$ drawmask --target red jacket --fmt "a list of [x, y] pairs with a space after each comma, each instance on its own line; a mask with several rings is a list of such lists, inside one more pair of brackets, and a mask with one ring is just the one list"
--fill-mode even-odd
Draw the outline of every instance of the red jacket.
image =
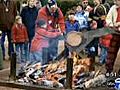
[[43, 7], [39, 10], [37, 20], [42, 19], [46, 20], [48, 25], [48, 30], [51, 30], [56, 29], [56, 26], [59, 25], [58, 27], [60, 27], [60, 29], [63, 33], [65, 30], [65, 23], [63, 14], [61, 10], [60, 9], [60, 8], [57, 9], [56, 14], [55, 16], [51, 15], [47, 7], [45, 7], [47, 6]]
[[22, 24], [14, 24], [12, 28], [12, 39], [14, 43], [19, 43], [28, 41], [28, 36], [26, 27]]
[[42, 51], [43, 46], [44, 47], [48, 47], [49, 45], [48, 40], [49, 38], [53, 38], [58, 36], [62, 34], [59, 32], [52, 32], [45, 30], [47, 29], [37, 27], [35, 31], [36, 31], [35, 34], [34, 38], [33, 39], [31, 44], [31, 48], [30, 51], [33, 52], [38, 51]]
[[102, 36], [100, 39], [100, 44], [108, 48], [110, 46], [110, 42], [112, 38], [112, 35], [110, 34], [108, 35]]

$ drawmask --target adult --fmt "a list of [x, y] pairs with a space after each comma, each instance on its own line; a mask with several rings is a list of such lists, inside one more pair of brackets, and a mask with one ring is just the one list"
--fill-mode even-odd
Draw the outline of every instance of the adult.
[[11, 42], [11, 29], [15, 19], [15, 17], [17, 14], [17, 6], [15, 1], [13, 0], [0, 0], [0, 30], [2, 30], [1, 45], [3, 53], [3, 59], [5, 59], [5, 45], [4, 44], [6, 35], [7, 35], [8, 43], [8, 54], [10, 58], [12, 52], [14, 51], [13, 48], [13, 44]]
[[36, 0], [36, 6], [38, 10], [42, 7], [41, 1], [40, 0]]
[[86, 9], [89, 4], [88, 5], [88, 0], [82, 0], [81, 4], [82, 4], [84, 11]]
[[[106, 65], [106, 69], [108, 73], [111, 73], [113, 70], [114, 63], [116, 59], [117, 55], [120, 45], [119, 38], [120, 40], [120, 35], [113, 34], [112, 37], [111, 41], [110, 42], [110, 46], [108, 50], [108, 53]], [[115, 1], [115, 5], [112, 6], [109, 11], [106, 18], [106, 24], [108, 27], [112, 27], [112, 28], [120, 33], [120, 0], [113, 0]]]
[[[55, 32], [53, 31], [55, 30], [61, 31], [62, 34], [65, 30], [65, 26], [64, 17], [62, 12], [58, 6], [57, 5], [56, 1], [54, 0], [48, 0], [48, 4], [47, 5], [43, 7], [39, 10], [37, 20], [42, 19], [43, 19], [47, 22], [47, 26], [48, 30]], [[50, 41], [50, 51], [49, 49], [50, 53], [50, 57], [53, 61], [53, 57], [54, 59], [57, 55], [57, 51], [58, 47], [57, 48], [58, 42], [54, 37], [54, 39], [50, 39], [49, 43]]]
[[25, 53], [28, 55], [24, 55], [28, 57], [29, 57], [28, 52], [29, 50], [27, 49], [30, 49], [32, 39], [33, 39], [35, 32], [35, 22], [38, 14], [38, 10], [36, 6], [35, 8], [35, 0], [28, 0], [27, 3], [28, 1], [28, 5], [24, 7], [23, 8], [21, 12], [21, 14], [22, 20], [24, 25], [26, 26], [29, 40], [29, 43], [26, 43], [25, 48]]
[[93, 10], [94, 11], [90, 13], [90, 17], [97, 22], [97, 28], [101, 28], [104, 27], [105, 16], [107, 15], [107, 11], [105, 6], [103, 5], [101, 0], [95, 0], [93, 1], [95, 6]]
[[[104, 18], [106, 14], [106, 9], [102, 3], [102, 1], [100, 0], [93, 0], [94, 4], [94, 6], [93, 10], [89, 13], [89, 16], [92, 20], [88, 23], [90, 23], [90, 29], [94, 29], [95, 31], [95, 29], [104, 27], [104, 24], [105, 18]], [[88, 56], [90, 57], [93, 64], [94, 66], [95, 61], [95, 56], [99, 55], [98, 54], [98, 50], [99, 38], [94, 38], [94, 40], [90, 42], [91, 43], [87, 46], [88, 50]], [[94, 67], [90, 69], [93, 69], [94, 71], [94, 68]]]

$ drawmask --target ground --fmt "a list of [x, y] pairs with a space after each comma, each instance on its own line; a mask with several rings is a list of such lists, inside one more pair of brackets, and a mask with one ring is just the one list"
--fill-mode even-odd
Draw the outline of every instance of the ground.
[[[10, 60], [4, 60], [4, 69], [2, 70], [0, 70], [0, 80], [8, 81], [9, 79], [10, 71], [9, 73], [10, 69]], [[120, 67], [120, 49], [119, 52], [114, 66], [114, 72], [118, 72], [118, 71]], [[0, 90], [9, 90], [7, 89], [12, 90], [22, 90], [20, 89], [13, 88], [1, 87], [0, 85]], [[105, 70], [104, 65], [101, 70], [104, 72]], [[5, 58], [8, 59], [8, 56]], [[98, 69], [101, 68], [100, 66]], [[103, 89], [99, 89], [102, 90], [103, 90]], [[7, 48], [7, 47], [6, 46], [6, 48]], [[104, 89], [104, 90], [105, 90], [106, 89]]]

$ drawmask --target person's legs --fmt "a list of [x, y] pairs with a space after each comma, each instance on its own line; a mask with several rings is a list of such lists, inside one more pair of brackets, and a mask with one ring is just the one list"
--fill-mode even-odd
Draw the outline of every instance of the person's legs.
[[2, 49], [0, 45], [0, 69], [1, 71], [4, 67], [3, 66], [3, 60]]
[[49, 48], [50, 54], [49, 52], [50, 56], [50, 60], [51, 58], [52, 60], [57, 56], [57, 52], [58, 46], [57, 48], [58, 42], [55, 37], [54, 39], [50, 39], [49, 44]]
[[2, 32], [1, 42], [1, 46], [3, 55], [3, 60], [5, 60], [5, 48], [4, 44], [5, 40], [6, 32]]
[[42, 50], [42, 64], [48, 64], [50, 62], [49, 58], [50, 60], [49, 56], [49, 52], [50, 53], [48, 48], [46, 47], [45, 46]]
[[24, 56], [26, 61], [29, 61], [29, 43], [28, 42], [24, 44]]
[[113, 37], [110, 43], [110, 48], [109, 46], [108, 52], [106, 64], [106, 69], [108, 73], [109, 71], [109, 73], [113, 71], [114, 62], [115, 62], [117, 55], [120, 45], [119, 41], [120, 35], [113, 35]]
[[20, 45], [19, 44], [15, 44], [16, 55], [17, 63], [20, 64], [21, 63], [20, 56]]
[[59, 36], [55, 38], [49, 40], [49, 53], [50, 59], [54, 60], [54, 58], [55, 60], [58, 55], [58, 41], [60, 40], [64, 40], [64, 37], [63, 36]]
[[26, 62], [25, 57], [24, 48], [24, 44], [22, 43], [20, 43], [20, 54], [21, 62], [24, 63]]
[[42, 63], [42, 52], [41, 51], [38, 51], [34, 52], [30, 52], [30, 63], [35, 64], [33, 63], [40, 62]]
[[100, 57], [100, 63], [103, 64], [105, 63], [107, 56], [107, 48], [103, 46], [100, 46], [101, 50]]
[[11, 58], [12, 53], [14, 52], [13, 43], [11, 41], [11, 33], [10, 29], [7, 33], [8, 45], [8, 54]]

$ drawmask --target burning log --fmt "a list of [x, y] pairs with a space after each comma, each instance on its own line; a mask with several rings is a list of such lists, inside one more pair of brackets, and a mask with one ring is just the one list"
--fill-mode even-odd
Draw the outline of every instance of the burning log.
[[85, 82], [85, 87], [87, 88], [94, 87], [94, 86], [102, 84], [106, 82], [106, 80], [105, 75], [98, 75], [98, 76]]

